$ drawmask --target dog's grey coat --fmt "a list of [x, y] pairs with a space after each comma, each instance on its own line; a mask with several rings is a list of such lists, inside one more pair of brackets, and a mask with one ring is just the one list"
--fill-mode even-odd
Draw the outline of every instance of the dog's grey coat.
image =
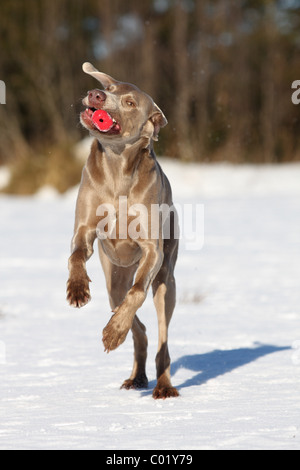
[[[96, 230], [100, 218], [95, 214], [100, 204], [111, 204], [117, 209], [120, 195], [128, 198], [128, 207], [136, 203], [144, 204], [150, 213], [151, 204], [168, 204], [170, 208], [173, 204], [170, 185], [155, 157], [152, 141], [157, 139], [160, 128], [168, 124], [165, 116], [149, 96], [133, 85], [120, 82], [105, 74], [97, 71], [90, 63], [84, 63], [83, 70], [101, 82], [105, 90], [92, 90], [82, 102], [87, 108], [102, 109], [108, 112], [114, 119], [116, 126], [108, 132], [101, 132], [94, 126], [87, 113], [81, 113], [81, 122], [95, 138], [88, 160], [84, 168], [77, 201], [74, 237], [72, 241], [72, 253], [69, 259], [69, 279], [67, 285], [67, 299], [72, 306], [82, 307], [90, 300], [89, 279], [86, 270], [86, 263], [93, 253], [93, 245], [97, 235]], [[98, 240], [100, 258], [105, 275], [108, 293], [113, 314], [103, 332], [103, 341], [106, 351], [114, 350], [123, 343], [130, 329], [132, 330], [134, 345], [134, 362], [132, 374], [123, 384], [124, 388], [142, 388], [148, 385], [145, 368], [147, 353], [147, 339], [145, 326], [139, 320], [136, 313], [145, 300], [150, 285], [152, 285], [154, 301], [158, 316], [159, 336], [158, 352], [156, 357], [157, 377], [157, 384], [153, 392], [154, 398], [164, 398], [179, 395], [170, 380], [170, 359], [168, 349], [168, 328], [175, 305], [175, 286], [174, 271], [178, 248], [178, 241], [174, 236], [174, 225], [177, 219], [171, 211], [171, 236], [167, 239], [163, 239], [161, 226], [158, 239], [145, 238], [131, 239], [109, 238]]]

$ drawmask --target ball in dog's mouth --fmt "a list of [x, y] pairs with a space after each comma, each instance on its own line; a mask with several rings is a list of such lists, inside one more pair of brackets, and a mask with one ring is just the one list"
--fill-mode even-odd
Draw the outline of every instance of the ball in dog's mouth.
[[116, 123], [110, 115], [105, 111], [101, 109], [99, 109], [94, 112], [92, 116], [92, 120], [95, 126], [102, 132], [108, 132], [114, 125]]
[[104, 133], [115, 134], [119, 134], [121, 130], [121, 126], [108, 112], [101, 109], [97, 109], [95, 108], [89, 107], [81, 114], [81, 118], [84, 122], [90, 126], [92, 125], [99, 131]]

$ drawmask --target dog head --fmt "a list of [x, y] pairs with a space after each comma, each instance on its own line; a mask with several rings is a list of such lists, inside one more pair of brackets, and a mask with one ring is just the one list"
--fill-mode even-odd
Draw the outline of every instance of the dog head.
[[140, 90], [134, 85], [127, 83], [117, 81], [110, 76], [95, 69], [91, 63], [83, 63], [83, 71], [92, 76], [100, 82], [105, 90], [95, 89], [89, 92], [82, 102], [86, 109], [80, 114], [80, 120], [83, 126], [95, 137], [100, 141], [107, 143], [112, 139], [121, 141], [125, 143], [135, 142], [141, 137], [148, 137], [149, 139], [158, 140], [158, 136], [159, 130], [167, 124], [167, 120], [160, 108], [154, 102], [150, 96]]

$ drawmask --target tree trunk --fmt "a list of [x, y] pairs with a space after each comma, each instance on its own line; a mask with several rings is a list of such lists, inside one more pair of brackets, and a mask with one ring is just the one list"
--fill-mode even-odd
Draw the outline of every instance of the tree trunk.
[[174, 67], [174, 80], [175, 84], [174, 97], [174, 115], [175, 139], [176, 145], [175, 152], [175, 156], [183, 160], [190, 161], [193, 159], [191, 140], [190, 138], [189, 113], [190, 96], [189, 87], [189, 79], [190, 75], [189, 71], [188, 46], [187, 36], [188, 28], [188, 14], [184, 7], [182, 0], [175, 0], [174, 11], [173, 35], [172, 40]]

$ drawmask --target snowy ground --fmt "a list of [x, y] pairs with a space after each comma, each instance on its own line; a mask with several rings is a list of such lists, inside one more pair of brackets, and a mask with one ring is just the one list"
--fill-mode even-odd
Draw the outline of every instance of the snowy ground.
[[118, 389], [123, 380], [129, 376], [132, 364], [132, 343], [130, 335], [120, 349], [107, 355], [102, 351], [101, 332], [111, 315], [102, 275], [96, 253], [87, 265], [91, 280], [92, 302], [82, 310], [71, 309], [65, 301], [65, 287], [76, 191], [60, 196], [46, 189], [34, 197], [24, 198], [0, 196], [0, 382], [0, 449], [300, 449], [300, 164], [275, 167], [190, 166], [163, 160], [163, 165], [173, 185], [175, 202], [180, 203], [203, 203], [205, 211], [205, 240], [202, 250], [188, 251], [182, 242], [176, 273], [178, 292], [177, 307], [170, 327], [170, 346], [173, 382], [180, 392], [180, 398], [154, 401], [151, 396], [155, 381], [154, 361], [157, 342], [156, 316], [150, 294], [139, 314], [147, 327], [149, 342], [148, 368], [149, 390], [127, 391]]

